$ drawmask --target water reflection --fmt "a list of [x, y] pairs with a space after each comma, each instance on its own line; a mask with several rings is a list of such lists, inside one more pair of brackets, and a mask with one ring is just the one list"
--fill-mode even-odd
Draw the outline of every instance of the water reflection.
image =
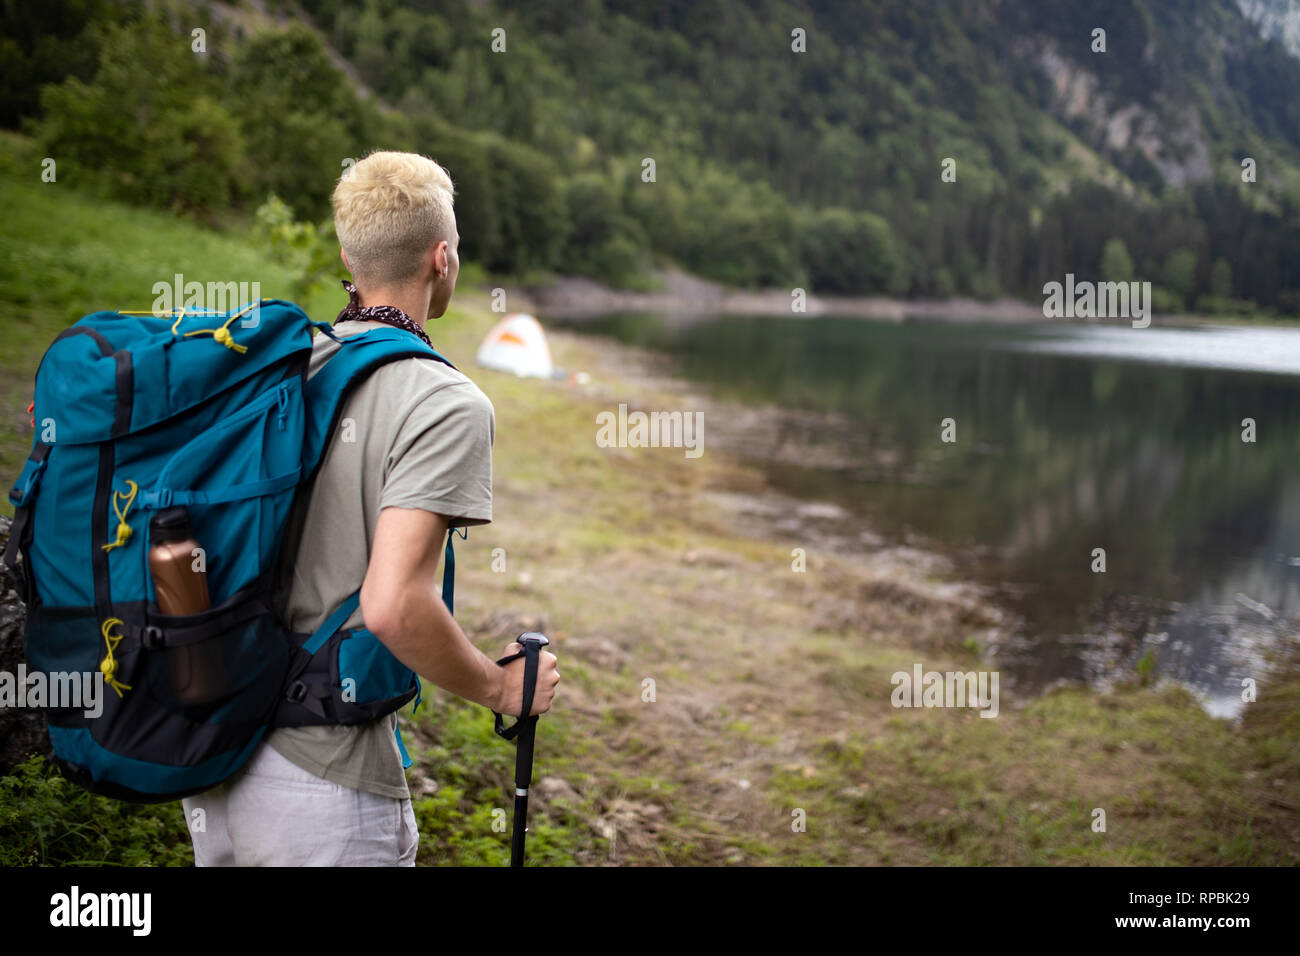
[[[1171, 330], [1061, 325], [1025, 327], [730, 316], [683, 324], [647, 315], [617, 315], [579, 322], [575, 327], [670, 352], [686, 375], [744, 403], [759, 400], [826, 414], [797, 437], [810, 452], [794, 463], [754, 447], [774, 483], [794, 494], [837, 502], [895, 541], [917, 533], [958, 556], [961, 572], [993, 586], [1026, 623], [1025, 640], [1010, 660], [998, 660], [1023, 682], [1039, 687], [1061, 678], [1100, 682], [1131, 673], [1140, 658], [1154, 658], [1156, 674], [1184, 681], [1200, 692], [1211, 712], [1229, 714], [1239, 710], [1242, 677], [1259, 677], [1259, 655], [1300, 610], [1300, 428], [1300, 331], [1244, 329]], [[955, 420], [957, 442], [940, 442], [940, 422]], [[1106, 573], [1090, 570], [1096, 548], [1105, 549]], [[1254, 442], [1243, 441], [1243, 419], [1254, 420]]]

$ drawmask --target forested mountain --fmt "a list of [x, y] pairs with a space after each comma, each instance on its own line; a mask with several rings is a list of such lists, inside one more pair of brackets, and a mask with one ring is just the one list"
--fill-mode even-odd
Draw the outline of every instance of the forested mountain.
[[[142, 12], [119, 27], [121, 3], [64, 0], [4, 26], [5, 123], [27, 122], [51, 155], [105, 174], [108, 187], [137, 200], [202, 212], [231, 203], [255, 206], [273, 189], [303, 217], [322, 218], [341, 160], [379, 144], [418, 149], [444, 161], [456, 179], [466, 254], [496, 271], [577, 273], [633, 284], [649, 265], [664, 262], [737, 285], [807, 286], [824, 293], [1039, 295], [1043, 283], [1066, 273], [1153, 280], [1164, 308], [1300, 310], [1300, 62], [1284, 46], [1292, 19], [1284, 0], [883, 0], [861, 3], [782, 0], [534, 0], [519, 4], [465, 0], [289, 0], [202, 5], [156, 2], [157, 23]], [[159, 154], [185, 147], [190, 169]], [[205, 51], [191, 51], [194, 28], [207, 30]]]
[[1267, 38], [1277, 38], [1294, 55], [1300, 56], [1300, 2], [1296, 0], [1237, 0], [1239, 6], [1244, 14], [1257, 24], [1262, 35]]

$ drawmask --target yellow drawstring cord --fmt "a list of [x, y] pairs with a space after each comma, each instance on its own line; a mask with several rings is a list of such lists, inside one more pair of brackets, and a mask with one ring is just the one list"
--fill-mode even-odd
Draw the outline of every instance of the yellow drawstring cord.
[[[128, 496], [116, 491], [113, 492], [113, 507], [119, 521], [116, 531], [116, 540], [101, 546], [104, 551], [109, 551], [116, 547], [123, 546], [131, 536], [132, 530], [126, 520], [126, 515], [130, 510], [138, 490], [138, 485], [133, 481], [128, 480], [127, 483], [131, 488]], [[119, 496], [127, 499], [125, 509], [119, 509], [118, 502]]]
[[125, 623], [119, 618], [109, 618], [102, 624], [101, 632], [107, 644], [107, 653], [100, 665], [100, 669], [110, 687], [121, 697], [123, 690], [131, 690], [130, 685], [126, 685], [117, 680], [115, 676], [118, 668], [118, 663], [114, 656], [114, 651], [117, 645], [123, 638], [124, 634], [110, 635], [109, 631], [115, 626], [120, 626]]
[[241, 312], [230, 316], [222, 326], [215, 329], [203, 329], [184, 333], [184, 337], [206, 334], [211, 334], [215, 341], [241, 354], [247, 352], [247, 347], [235, 342], [228, 326], [243, 313]]
[[[233, 336], [228, 327], [233, 321], [260, 306], [264, 299], [260, 299], [246, 305], [241, 309], [228, 317], [223, 325], [214, 329], [203, 329], [184, 333], [183, 337], [207, 334], [211, 334], [215, 341], [241, 354], [248, 352], [247, 347], [234, 341]], [[176, 335], [180, 324], [187, 314], [183, 305], [174, 310], [176, 319], [171, 328], [172, 335]], [[161, 317], [160, 313], [153, 311], [139, 311], [121, 310], [118, 315], [145, 315]], [[219, 316], [220, 312], [206, 312], [200, 310], [188, 314]]]

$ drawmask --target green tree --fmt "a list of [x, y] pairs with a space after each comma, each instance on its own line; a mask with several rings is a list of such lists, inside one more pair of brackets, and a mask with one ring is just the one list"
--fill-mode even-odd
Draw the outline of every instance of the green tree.
[[1101, 271], [1103, 280], [1111, 282], [1128, 282], [1134, 280], [1134, 266], [1126, 246], [1122, 239], [1116, 237], [1106, 241], [1101, 258]]
[[1224, 258], [1219, 258], [1213, 264], [1210, 275], [1210, 290], [1214, 296], [1224, 299], [1232, 298], [1232, 272], [1230, 264]]
[[35, 131], [43, 152], [55, 160], [61, 181], [98, 180], [114, 195], [132, 202], [201, 213], [224, 207], [236, 193], [244, 150], [236, 122], [212, 94], [218, 92], [184, 38], [173, 35], [161, 18], [151, 15], [121, 26], [100, 26], [97, 37], [100, 53], [98, 69], [88, 83], [71, 76], [58, 86], [46, 86], [40, 95], [44, 116]]
[[256, 210], [254, 235], [269, 251], [274, 260], [290, 268], [293, 273], [293, 294], [297, 301], [306, 301], [319, 289], [327, 287], [342, 270], [338, 255], [338, 241], [331, 218], [318, 223], [298, 222], [293, 219], [292, 210], [273, 194]]
[[0, 126], [15, 127], [21, 118], [35, 114], [39, 104], [41, 87], [49, 83], [57, 83], [72, 75], [86, 81], [94, 75], [98, 62], [97, 43], [101, 36], [96, 29], [85, 30], [86, 25], [115, 16], [130, 15], [138, 6], [137, 0], [62, 0], [56, 3], [0, 3]]
[[[689, 220], [685, 227], [682, 247], [677, 251], [680, 259], [708, 277], [737, 286], [772, 285], [788, 287], [798, 284], [806, 273], [801, 260], [794, 215], [787, 202], [765, 182], [751, 180], [707, 166], [691, 183]], [[644, 184], [642, 188], [655, 189], [657, 184]]]
[[[515, 273], [550, 269], [557, 261], [568, 231], [568, 213], [556, 164], [549, 158], [525, 145], [493, 135], [489, 139], [489, 167], [494, 175], [496, 191], [502, 205], [503, 242], [511, 254], [507, 269]], [[634, 226], [623, 233], [636, 231]]]
[[513, 273], [553, 268], [559, 260], [568, 229], [568, 217], [562, 182], [554, 161], [534, 150], [491, 133], [469, 133], [440, 121], [427, 119], [417, 124], [416, 147], [443, 165], [451, 175], [456, 189], [456, 216], [462, 239], [463, 255], [494, 271]]
[[335, 68], [318, 37], [300, 24], [255, 34], [239, 48], [232, 68], [232, 91], [240, 125], [253, 163], [252, 190], [261, 197], [272, 191], [292, 207], [300, 217], [314, 219], [328, 213], [330, 196], [348, 158], [361, 159], [361, 109], [345, 77]]
[[564, 190], [569, 228], [562, 265], [564, 270], [593, 276], [618, 285], [626, 285], [641, 271], [641, 252], [639, 243], [634, 239], [635, 226], [623, 215], [616, 184], [601, 173], [583, 173], [571, 179]]
[[1170, 253], [1165, 262], [1164, 275], [1164, 283], [1179, 299], [1183, 307], [1189, 303], [1196, 284], [1196, 270], [1197, 260], [1194, 252], [1184, 249], [1177, 249]]
[[814, 289], [821, 292], [846, 294], [851, 293], [892, 293], [898, 291], [902, 265], [891, 230], [886, 220], [872, 213], [832, 208], [818, 211], [809, 216], [802, 230], [802, 256]]

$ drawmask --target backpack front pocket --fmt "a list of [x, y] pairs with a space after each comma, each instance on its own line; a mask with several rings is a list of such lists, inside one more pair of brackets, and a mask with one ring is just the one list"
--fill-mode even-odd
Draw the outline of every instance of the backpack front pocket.
[[259, 598], [240, 595], [228, 603], [195, 615], [173, 617], [151, 614], [150, 624], [158, 630], [156, 636], [146, 629], [139, 664], [150, 695], [165, 709], [198, 723], [254, 726], [265, 722], [276, 704], [288, 668], [290, 643], [272, 611]]
[[[288, 666], [290, 641], [271, 611], [249, 590], [227, 603], [197, 615], [170, 617], [150, 615], [146, 624], [124, 607], [123, 618], [34, 609], [28, 620], [28, 659], [32, 669], [44, 673], [43, 685], [61, 692], [43, 700], [53, 752], [64, 772], [82, 787], [120, 799], [152, 801], [173, 799], [205, 790], [237, 772], [263, 737], [277, 703]], [[67, 699], [64, 688], [81, 691], [81, 699]]]
[[259, 397], [255, 402], [213, 426], [179, 449], [160, 472], [156, 487], [140, 494], [143, 505], [152, 510], [185, 507], [196, 539], [204, 549], [209, 588], [214, 602], [234, 593], [266, 573], [265, 558], [278, 552], [278, 536], [287, 518], [300, 477], [305, 417], [300, 378], [289, 378]]

